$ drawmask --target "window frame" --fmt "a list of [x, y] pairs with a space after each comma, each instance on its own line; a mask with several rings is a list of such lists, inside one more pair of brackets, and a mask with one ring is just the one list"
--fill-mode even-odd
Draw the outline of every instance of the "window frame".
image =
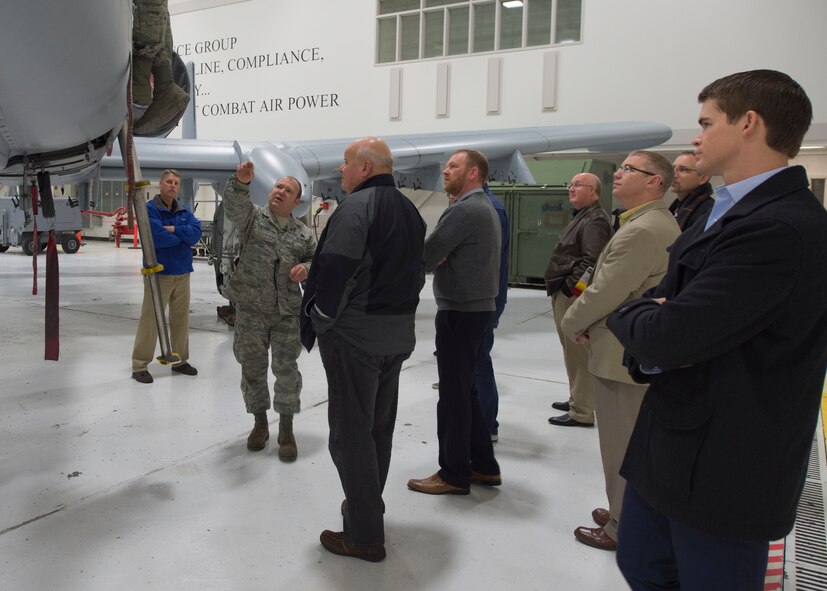
[[[551, 0], [551, 18], [548, 26], [550, 42], [533, 45], [529, 45], [529, 17], [531, 13], [530, 5], [533, 0], [523, 0], [519, 44], [504, 49], [502, 40], [503, 10], [510, 10], [503, 7], [503, 0], [454, 0], [438, 6], [428, 6], [429, 0], [419, 0], [419, 7], [393, 12], [381, 12], [380, 0], [377, 0], [376, 18], [375, 65], [383, 66], [451, 58], [457, 58], [489, 54], [550, 48], [583, 44], [583, 26], [584, 0], [573, 0], [579, 3], [580, 12], [579, 19], [580, 30], [577, 40], [558, 41], [558, 12], [561, 3], [572, 0]], [[493, 5], [494, 15], [493, 48], [476, 50], [476, 6]], [[432, 13], [442, 12], [442, 54], [425, 57], [426, 47], [426, 13]], [[467, 8], [467, 19], [466, 52], [451, 53], [451, 10]], [[402, 60], [402, 20], [418, 14], [419, 21], [417, 57], [408, 57]], [[382, 61], [381, 51], [388, 49], [379, 45], [383, 42], [381, 21], [395, 19], [393, 60]]]

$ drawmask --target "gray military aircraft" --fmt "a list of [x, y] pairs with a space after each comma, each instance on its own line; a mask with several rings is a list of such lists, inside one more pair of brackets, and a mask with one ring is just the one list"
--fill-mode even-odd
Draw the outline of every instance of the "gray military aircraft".
[[[0, 51], [4, 57], [0, 77], [0, 183], [20, 185], [21, 179], [48, 172], [54, 185], [100, 178], [126, 178], [125, 162], [113, 140], [123, 133], [127, 112], [132, 17], [131, 0], [72, 0], [27, 0], [26, 2], [0, 2]], [[491, 180], [532, 184], [534, 180], [522, 155], [579, 148], [597, 151], [625, 151], [658, 145], [672, 137], [670, 127], [653, 122], [622, 122], [615, 123], [383, 136], [393, 154], [396, 181], [400, 187], [442, 190], [440, 167], [455, 149], [470, 147], [480, 150], [490, 158]], [[275, 180], [288, 174], [301, 180], [303, 193], [328, 199], [341, 196], [337, 167], [351, 138], [289, 142], [271, 141], [254, 142], [151, 138], [134, 138], [135, 152], [145, 178], [158, 178], [161, 170], [174, 167], [196, 183], [209, 183], [219, 190], [240, 161], [252, 160], [257, 168], [251, 199], [263, 205]], [[311, 205], [308, 198], [296, 215], [304, 215]]]
[[[124, 164], [116, 145], [111, 156], [107, 156], [126, 119], [131, 45], [131, 0], [72, 0], [29, 0], [0, 3], [0, 50], [5, 58], [0, 74], [0, 182], [18, 185], [23, 174], [46, 171], [59, 178], [62, 185], [84, 178], [124, 178]], [[437, 190], [442, 187], [439, 166], [459, 147], [473, 147], [484, 152], [491, 161], [492, 181], [533, 182], [522, 155], [584, 147], [596, 151], [624, 151], [657, 145], [672, 137], [669, 126], [647, 122], [615, 123], [405, 135], [385, 137], [393, 153], [399, 186]], [[304, 193], [328, 198], [340, 195], [337, 167], [351, 138], [289, 142], [274, 141], [248, 142], [136, 138], [135, 145], [144, 175], [153, 179], [163, 168], [174, 167], [198, 182], [223, 183], [241, 159], [252, 159], [256, 165], [256, 180], [252, 192], [254, 201], [263, 204], [275, 179], [288, 174], [301, 179]]]

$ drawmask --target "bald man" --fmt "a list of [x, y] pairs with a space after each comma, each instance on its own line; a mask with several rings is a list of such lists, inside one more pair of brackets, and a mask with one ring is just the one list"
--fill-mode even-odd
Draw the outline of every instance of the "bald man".
[[561, 415], [548, 418], [549, 423], [558, 426], [594, 426], [594, 406], [590, 374], [588, 370], [588, 349], [564, 337], [560, 324], [566, 312], [576, 300], [575, 286], [589, 267], [594, 267], [601, 251], [610, 238], [612, 231], [610, 219], [599, 203], [601, 184], [597, 176], [590, 173], [580, 173], [572, 178], [568, 188], [568, 196], [573, 209], [573, 218], [564, 231], [550, 258], [545, 275], [546, 290], [552, 301], [552, 309], [558, 336], [562, 347], [569, 384], [569, 397], [567, 401], [554, 402], [551, 407], [565, 412]]
[[382, 493], [388, 473], [397, 407], [399, 375], [402, 363], [409, 357], [415, 346], [414, 320], [424, 279], [423, 251], [425, 224], [413, 203], [396, 189], [392, 171], [392, 157], [388, 146], [379, 138], [364, 138], [351, 143], [344, 152], [344, 162], [340, 167], [342, 188], [348, 194], [337, 206], [322, 233], [306, 285], [302, 308], [302, 340], [309, 351], [317, 334], [328, 385], [329, 451], [340, 476], [345, 495], [342, 511], [344, 527], [342, 532], [323, 531], [320, 540], [324, 548], [335, 554], [376, 562], [385, 559]]

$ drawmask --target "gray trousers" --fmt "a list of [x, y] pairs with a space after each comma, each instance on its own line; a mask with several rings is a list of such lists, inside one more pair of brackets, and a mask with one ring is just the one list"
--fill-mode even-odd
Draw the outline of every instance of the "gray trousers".
[[399, 376], [403, 361], [409, 357], [410, 353], [384, 356], [370, 354], [356, 347], [334, 331], [318, 335], [319, 348], [328, 381], [329, 452], [338, 471], [347, 502], [347, 509], [344, 519], [344, 534], [347, 544], [355, 546], [384, 544], [384, 506], [382, 495], [388, 474], [397, 409]]
[[302, 387], [302, 376], [298, 369], [297, 360], [301, 351], [297, 316], [283, 316], [279, 314], [277, 305], [274, 310], [266, 311], [248, 304], [238, 304], [237, 311], [233, 347], [234, 354], [242, 369], [241, 388], [247, 412], [252, 414], [270, 409], [270, 400], [268, 384], [268, 363], [276, 379], [273, 388], [273, 409], [280, 414], [298, 414], [300, 410], [300, 394]]

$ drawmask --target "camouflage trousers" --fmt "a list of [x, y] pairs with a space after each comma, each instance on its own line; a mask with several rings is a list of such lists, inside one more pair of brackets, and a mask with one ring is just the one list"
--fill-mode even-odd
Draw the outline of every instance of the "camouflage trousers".
[[134, 4], [133, 35], [133, 50], [135, 55], [146, 56], [152, 58], [159, 63], [167, 64], [171, 62], [172, 50], [172, 38], [168, 8], [168, 0], [136, 0]]
[[265, 310], [258, 306], [239, 304], [237, 310], [233, 347], [234, 354], [241, 367], [241, 389], [247, 412], [254, 413], [265, 411], [270, 408], [267, 370], [269, 361], [275, 380], [273, 388], [273, 409], [280, 414], [297, 414], [300, 410], [300, 394], [302, 386], [302, 376], [298, 369], [297, 360], [301, 350], [297, 316], [284, 316], [280, 314], [277, 306], [270, 310]]

